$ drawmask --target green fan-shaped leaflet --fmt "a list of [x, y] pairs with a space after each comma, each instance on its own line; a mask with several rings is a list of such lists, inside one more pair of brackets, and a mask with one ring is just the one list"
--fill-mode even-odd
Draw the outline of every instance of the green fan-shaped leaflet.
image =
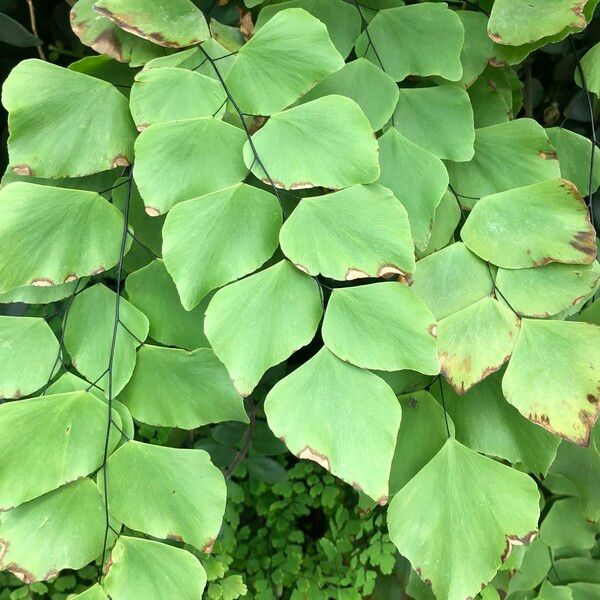
[[300, 458], [313, 460], [347, 483], [362, 491], [380, 504], [385, 504], [388, 499], [388, 479], [402, 411], [393, 391], [383, 380], [374, 374], [342, 362], [324, 347], [312, 358], [276, 384], [269, 393], [265, 402], [265, 410], [269, 426], [275, 435], [283, 439], [291, 452]]
[[[581, 194], [586, 195], [590, 192], [590, 159], [592, 147], [590, 139], [561, 127], [553, 127], [545, 130], [556, 151], [560, 165], [561, 176], [575, 184]], [[591, 193], [595, 192], [600, 186], [600, 154], [594, 153], [594, 168]]]
[[326, 25], [331, 40], [341, 55], [347, 57], [354, 45], [360, 33], [361, 27], [361, 18], [359, 12], [352, 4], [338, 0], [289, 0], [261, 8], [256, 21], [255, 32], [259, 31], [273, 16], [283, 10], [290, 8], [302, 8]]
[[108, 570], [104, 578], [103, 587], [113, 600], [164, 600], [168, 597], [179, 600], [198, 600], [202, 595], [207, 579], [205, 570], [196, 557], [188, 551], [150, 540], [121, 536], [117, 541], [112, 551]]
[[[596, 94], [596, 96], [600, 96], [600, 69], [599, 65], [600, 61], [600, 42], [594, 46], [585, 54], [581, 60], [581, 64], [585, 77], [588, 90]], [[578, 69], [575, 73], [575, 81], [580, 87], [584, 87]]]
[[442, 319], [469, 306], [475, 302], [491, 294], [493, 290], [493, 282], [487, 265], [474, 254], [461, 242], [457, 242], [422, 259], [417, 262], [413, 280], [412, 289], [429, 307], [438, 320]]
[[596, 291], [600, 283], [600, 265], [595, 260], [592, 264], [584, 265], [568, 265], [555, 263], [536, 268], [522, 269], [498, 269], [496, 279], [496, 285], [502, 296], [516, 312], [523, 316], [543, 318], [555, 315], [572, 306], [577, 306], [590, 294]]
[[100, 53], [112, 57], [118, 61], [128, 63], [132, 67], [140, 66], [152, 59], [161, 56], [165, 53], [165, 49], [147, 40], [140, 38], [121, 29], [110, 20], [93, 10], [96, 0], [78, 0], [73, 6], [70, 13], [71, 28], [83, 43]]
[[208, 453], [202, 450], [172, 448], [130, 441], [117, 450], [109, 459], [107, 464], [108, 482], [108, 499], [111, 513], [126, 526], [158, 538], [183, 541], [208, 553], [220, 529], [226, 503], [226, 488], [222, 473], [211, 463]]
[[165, 345], [181, 347], [191, 350], [209, 345], [203, 331], [204, 314], [210, 297], [206, 297], [197, 307], [190, 311], [186, 311], [182, 305], [175, 285], [162, 260], [155, 260], [141, 269], [132, 273], [127, 277], [125, 288], [129, 301], [146, 315], [150, 321], [149, 336], [153, 339]]
[[[108, 393], [108, 369], [115, 317], [116, 295], [113, 291], [101, 284], [97, 284], [78, 294], [72, 303], [64, 338], [66, 348], [72, 360], [73, 366], [91, 382]], [[112, 373], [112, 386], [113, 396], [117, 395], [131, 377], [135, 364], [137, 347], [146, 339], [149, 329], [149, 323], [147, 317], [125, 299], [120, 299], [120, 323], [117, 332]]]
[[451, 184], [459, 196], [459, 200], [464, 208], [472, 208], [479, 197], [560, 177], [559, 163], [544, 129], [536, 122], [530, 119], [519, 119], [477, 129], [475, 133], [475, 155], [471, 161], [462, 163], [447, 163]]
[[456, 12], [464, 28], [464, 44], [461, 51], [460, 58], [463, 69], [462, 77], [458, 83], [467, 88], [473, 84], [478, 77], [482, 74], [486, 67], [491, 53], [493, 44], [487, 33], [487, 26], [488, 20], [485, 14], [481, 12], [461, 10]]
[[385, 282], [352, 287], [334, 289], [329, 300], [322, 327], [322, 335], [325, 345], [342, 360], [363, 368], [393, 371], [408, 369], [431, 375], [439, 374], [439, 365], [436, 352], [435, 318], [427, 306], [410, 288], [397, 282]]
[[[553, 583], [558, 585], [559, 581], [564, 584], [571, 584], [577, 581], [577, 585], [594, 584], [600, 584], [600, 577], [598, 567], [600, 564], [600, 560], [581, 556], [575, 556], [555, 561], [552, 570], [549, 574], [549, 580]], [[596, 585], [586, 589], [586, 594], [576, 599], [589, 600], [590, 596], [586, 595], [592, 591], [599, 592], [600, 585]], [[592, 600], [597, 594], [591, 596]], [[568, 586], [572, 589], [572, 585]]]
[[523, 319], [521, 332], [502, 382], [503, 391], [506, 399], [528, 418], [557, 435], [582, 446], [589, 445], [591, 431], [600, 410], [600, 326], [585, 323]]
[[305, 103], [327, 95], [334, 94], [349, 97], [357, 103], [369, 120], [373, 131], [379, 131], [387, 122], [394, 112], [399, 96], [398, 88], [395, 82], [377, 66], [362, 57], [346, 64], [342, 69], [331, 74], [322, 80], [305, 95], [301, 98], [300, 102]]
[[564, 441], [560, 444], [555, 461], [552, 465], [550, 473], [563, 476], [574, 485], [578, 493], [582, 510], [587, 520], [593, 522], [600, 522], [600, 426], [596, 425], [592, 430], [589, 447], [583, 448], [579, 447]]
[[[377, 143], [368, 120], [356, 102], [344, 96], [330, 95], [273, 115], [261, 129], [253, 135], [254, 146], [270, 177], [276, 187], [290, 190], [317, 187], [338, 189], [357, 184], [374, 182], [379, 176]], [[270, 180], [256, 159], [248, 141], [244, 148], [244, 160], [255, 176], [270, 185]]]
[[[134, 174], [138, 188], [146, 206], [146, 211], [151, 217], [165, 213], [177, 203], [233, 185], [243, 180], [248, 172], [242, 158], [242, 148], [246, 138], [243, 130], [211, 117], [159, 123], [145, 129], [135, 143], [136, 159]], [[165, 155], [164, 148], [171, 148], [170, 152]]]
[[59, 354], [59, 344], [52, 330], [43, 318], [0, 316], [0, 398], [4, 399], [28, 396], [46, 384], [51, 378], [57, 366]]
[[73, 190], [19, 182], [15, 182], [0, 189], [0, 208], [3, 214], [0, 229], [0, 291], [7, 291], [24, 285], [49, 286], [67, 283], [83, 276], [97, 274], [114, 266], [118, 260], [123, 227], [123, 215], [95, 192]]
[[446, 317], [438, 322], [437, 333], [437, 347], [442, 373], [457, 393], [462, 395], [480, 381], [499, 369], [509, 358], [516, 343], [521, 320], [506, 306], [488, 295], [480, 300]]
[[549, 263], [586, 264], [593, 262], [596, 256], [596, 239], [587, 208], [581, 196], [573, 184], [565, 180], [551, 180], [544, 182], [510, 190], [485, 197], [477, 202], [461, 231], [461, 237], [469, 249], [482, 258], [500, 267], [513, 269], [544, 266]]
[[574, 27], [582, 30], [587, 24], [582, 8], [588, 0], [531, 0], [524, 2], [517, 0], [496, 0], [491, 11], [488, 27], [489, 37], [496, 42], [503, 45], [516, 46], [535, 42], [543, 38], [559, 33], [566, 28]]
[[402, 418], [391, 468], [389, 483], [390, 488], [389, 492], [392, 497], [418, 473], [438, 452], [444, 445], [448, 436], [443, 409], [429, 392], [423, 390], [398, 397], [402, 410]]
[[422, 251], [416, 250], [415, 254], [418, 259], [438, 251], [442, 249], [454, 241], [454, 233], [460, 221], [461, 215], [461, 210], [456, 198], [450, 191], [447, 191], [436, 208], [433, 226], [431, 232], [426, 248]]
[[285, 223], [280, 234], [281, 250], [296, 266], [312, 275], [321, 274], [326, 277], [339, 280], [347, 280], [366, 277], [397, 276], [405, 277], [414, 271], [414, 253], [407, 213], [401, 202], [386, 188], [375, 184], [367, 186], [356, 185], [341, 191], [302, 200]]
[[436, 597], [457, 600], [475, 596], [493, 577], [514, 546], [530, 542], [536, 532], [539, 513], [538, 499], [539, 495], [535, 482], [526, 475], [488, 458], [482, 456], [451, 438], [440, 451], [392, 500], [388, 513], [390, 537], [402, 555], [406, 556], [422, 579], [430, 584]]
[[586, 521], [576, 498], [558, 499], [551, 507], [540, 528], [540, 538], [549, 548], [556, 549], [567, 546], [572, 547], [590, 549], [595, 545], [595, 538], [600, 526], [591, 524]]
[[249, 395], [269, 368], [278, 364], [311, 341], [315, 334], [323, 311], [318, 283], [284, 259], [268, 268], [218, 291], [211, 300], [205, 317], [205, 333], [218, 358], [225, 364], [237, 390], [243, 396]]
[[379, 66], [379, 60], [375, 53], [374, 47], [383, 64], [382, 68], [396, 81], [403, 81], [408, 75], [429, 76], [438, 76], [451, 81], [459, 81], [463, 73], [460, 56], [464, 40], [464, 30], [459, 17], [444, 4], [428, 2], [422, 4], [381, 10], [368, 25], [368, 31], [372, 44], [364, 31], [356, 42], [356, 55], [365, 57]]
[[[107, 415], [107, 406], [87, 391], [69, 393], [12, 402], [0, 405], [0, 426], [3, 433], [0, 439], [0, 505], [3, 511], [38, 497], [66, 483], [90, 474], [101, 465], [104, 450]], [[114, 449], [119, 437], [113, 429], [108, 450]], [[120, 425], [119, 416], [113, 412], [113, 419]]]
[[145, 0], [99, 0], [93, 5], [93, 9], [98, 13], [108, 18], [125, 31], [161, 46], [173, 48], [183, 48], [201, 43], [210, 37], [210, 32], [203, 14], [197, 6], [190, 0], [165, 0], [155, 3], [149, 3]]
[[101, 55], [85, 56], [85, 57], [68, 65], [68, 69], [94, 77], [112, 84], [116, 87], [128, 98], [130, 94], [130, 88], [134, 81], [135, 71], [129, 65], [121, 63], [108, 56]]
[[434, 385], [433, 391], [439, 400], [444, 395], [444, 404], [455, 426], [457, 440], [472, 449], [492, 457], [499, 457], [518, 465], [533, 473], [545, 475], [554, 460], [559, 443], [558, 438], [525, 418], [511, 405], [504, 399], [501, 386], [502, 373], [494, 373], [473, 387], [463, 396], [458, 396], [447, 383], [442, 383], [443, 391]]
[[525, 550], [521, 566], [520, 568], [510, 579], [507, 591], [512, 595], [512, 593], [525, 592], [532, 590], [541, 584], [543, 580], [547, 578], [548, 572], [552, 566], [552, 557], [546, 545], [537, 538]]
[[[88, 391], [107, 405], [107, 400], [102, 391], [94, 386], [90, 386], [89, 382], [69, 372], [66, 372], [49, 386], [45, 393], [50, 394], [62, 394], [75, 391]], [[133, 420], [129, 409], [120, 401], [113, 399], [112, 404], [112, 408], [121, 417], [120, 428], [122, 434], [120, 444], [129, 439], [133, 438], [135, 433]]]
[[441, 160], [401, 135], [395, 128], [391, 127], [386, 133], [379, 138], [381, 173], [378, 183], [389, 188], [402, 203], [407, 211], [416, 249], [424, 250], [431, 235], [436, 209], [448, 187], [448, 174]]
[[2, 103], [9, 113], [9, 138], [8, 143], [10, 167], [18, 174], [52, 178], [63, 177], [78, 177], [126, 165], [132, 161], [135, 130], [126, 99], [115, 87], [104, 81], [36, 59], [21, 61], [12, 71], [3, 86]]
[[83, 290], [89, 278], [83, 278], [83, 279], [72, 281], [68, 283], [49, 286], [43, 286], [31, 285], [14, 288], [4, 294], [0, 294], [0, 304], [16, 303], [37, 304], [48, 304], [62, 300], [70, 296], [77, 290]]
[[475, 128], [479, 129], [507, 122], [511, 119], [513, 114], [512, 103], [512, 93], [506, 72], [502, 69], [488, 66], [481, 75], [467, 90], [473, 111]]
[[105, 526], [104, 503], [95, 483], [90, 478], [82, 478], [3, 513], [0, 519], [0, 568], [10, 571], [25, 583], [50, 579], [56, 576], [63, 569], [80, 569], [98, 557], [102, 551]]
[[399, 89], [399, 100], [394, 113], [396, 129], [408, 139], [440, 158], [455, 161], [468, 161], [473, 158], [475, 135], [473, 112], [467, 92], [455, 85], [439, 85], [441, 86]]
[[342, 68], [344, 60], [330, 40], [325, 24], [301, 8], [291, 8], [277, 13], [240, 49], [226, 77], [226, 83], [232, 96], [243, 113], [269, 115], [280, 111], [291, 104], [327, 75]]
[[214, 79], [190, 70], [171, 67], [144, 70], [137, 74], [131, 90], [130, 107], [135, 124], [140, 131], [150, 125], [161, 122], [215, 116], [224, 111], [226, 99], [226, 94], [219, 82]]
[[163, 249], [165, 265], [176, 285], [185, 310], [192, 310], [210, 291], [256, 270], [272, 256], [278, 245], [278, 236], [282, 221], [282, 211], [276, 198], [273, 194], [246, 184], [238, 185], [180, 203], [171, 210], [167, 217], [163, 231]]
[[146, 345], [139, 350], [135, 369], [132, 377], [119, 398], [129, 408], [135, 420], [151, 425], [163, 427], [177, 427], [183, 429], [193, 429], [207, 424], [230, 420], [248, 422], [241, 397], [236, 392], [225, 368], [218, 360], [210, 348], [201, 348], [190, 352], [176, 348], [168, 348]]
[[91, 587], [74, 597], [75, 600], [109, 600], [100, 584], [96, 583]]

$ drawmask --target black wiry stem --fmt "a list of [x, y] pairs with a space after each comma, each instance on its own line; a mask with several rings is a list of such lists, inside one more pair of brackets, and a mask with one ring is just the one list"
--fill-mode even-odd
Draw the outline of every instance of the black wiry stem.
[[249, 419], [249, 424], [244, 435], [242, 446], [242, 448], [238, 451], [233, 460], [224, 473], [225, 479], [228, 479], [246, 456], [250, 448], [254, 434], [256, 419], [256, 412], [254, 403], [251, 397], [246, 397], [246, 407]]
[[101, 562], [97, 581], [101, 582], [103, 566], [105, 562], [110, 526], [110, 521], [108, 499], [108, 469], [107, 465], [111, 428], [113, 424], [112, 414], [113, 400], [113, 371], [118, 331], [120, 320], [120, 311], [123, 265], [127, 241], [130, 204], [133, 180], [133, 171], [132, 166], [129, 171], [127, 192], [124, 209], [124, 217], [119, 258], [116, 275], [116, 288], [115, 309], [112, 336], [107, 370], [108, 378], [108, 384], [107, 421], [102, 464], [105, 517], [105, 528]]

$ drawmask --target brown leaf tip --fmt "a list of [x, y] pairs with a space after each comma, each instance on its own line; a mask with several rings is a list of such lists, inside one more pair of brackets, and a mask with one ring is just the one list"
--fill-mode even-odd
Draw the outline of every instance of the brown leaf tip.
[[31, 285], [37, 287], [49, 287], [54, 285], [53, 281], [47, 278], [39, 278], [32, 280]]
[[527, 545], [533, 541], [537, 535], [537, 529], [529, 532], [525, 535], [520, 537], [513, 535], [506, 535], [506, 544], [505, 549], [501, 557], [502, 564], [504, 563], [510, 555], [514, 546]]
[[370, 276], [369, 274], [359, 269], [353, 268], [349, 268], [346, 273], [345, 278], [347, 281], [359, 279], [364, 278], [369, 278]]
[[12, 168], [12, 169], [15, 174], [21, 176], [32, 176], [33, 174], [33, 170], [27, 165], [17, 165]]
[[213, 538], [211, 538], [206, 545], [202, 548], [202, 552], [209, 554], [212, 552], [216, 540]]
[[324, 468], [329, 471], [330, 469], [330, 462], [327, 456], [318, 452], [310, 447], [306, 446], [297, 454], [297, 458], [311, 460], [315, 462]]
[[111, 164], [111, 168], [113, 169], [119, 167], [125, 167], [130, 165], [130, 162], [128, 158], [123, 155], [117, 155], [113, 160]]
[[146, 214], [151, 217], [156, 217], [161, 215], [159, 214], [161, 214], [159, 210], [153, 207], [147, 206], [145, 209]]

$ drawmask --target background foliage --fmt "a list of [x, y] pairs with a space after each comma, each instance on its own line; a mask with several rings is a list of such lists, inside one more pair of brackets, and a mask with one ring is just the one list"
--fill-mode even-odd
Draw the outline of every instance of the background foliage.
[[7, 168], [0, 187], [0, 398], [0, 532], [1, 598], [105, 599], [172, 598], [374, 598], [600, 598], [600, 431], [596, 423], [600, 390], [600, 267], [596, 261], [600, 157], [592, 148], [600, 89], [597, 2], [490, 0], [442, 3], [391, 0], [171, 1], [162, 13], [141, 0], [80, 1], [35, 3], [0, 0], [0, 37]]

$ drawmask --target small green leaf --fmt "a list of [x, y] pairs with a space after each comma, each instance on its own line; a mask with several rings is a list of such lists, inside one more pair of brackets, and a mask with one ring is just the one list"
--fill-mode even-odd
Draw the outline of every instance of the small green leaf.
[[43, 318], [0, 316], [0, 398], [5, 399], [27, 396], [38, 390], [50, 380], [58, 366], [59, 354], [59, 344], [52, 330]]
[[433, 375], [440, 371], [436, 351], [435, 318], [424, 302], [409, 288], [397, 282], [385, 282], [360, 286], [334, 289], [329, 300], [322, 328], [322, 335], [325, 345], [342, 360], [363, 368], [390, 371], [407, 369]]
[[177, 287], [183, 305], [186, 310], [192, 310], [210, 291], [256, 270], [270, 258], [277, 248], [279, 231], [282, 221], [282, 212], [275, 195], [243, 183], [234, 186], [181, 203], [174, 207], [167, 217], [163, 231], [163, 244], [165, 264]]
[[183, 541], [205, 552], [209, 552], [220, 529], [226, 503], [226, 488], [222, 473], [210, 462], [209, 454], [202, 450], [172, 448], [131, 441], [120, 447], [109, 459], [107, 464], [108, 482], [108, 497], [111, 514], [129, 528], [146, 533], [157, 538]]
[[[596, 94], [596, 96], [600, 96], [600, 69], [598, 65], [600, 53], [600, 42], [594, 46], [585, 54], [581, 60], [581, 64], [585, 77], [588, 90]], [[581, 87], [583, 87], [581, 76], [578, 70], [575, 71], [575, 82]]]
[[600, 410], [600, 327], [585, 323], [523, 319], [521, 332], [502, 382], [504, 395], [523, 415], [555, 434], [579, 445], [586, 446], [590, 443], [590, 433]]
[[388, 499], [388, 480], [401, 414], [401, 409], [392, 390], [383, 380], [372, 373], [342, 362], [325, 348], [275, 385], [265, 400], [265, 410], [270, 427], [277, 436], [283, 438], [290, 451], [300, 458], [312, 460], [380, 503], [385, 504]]
[[321, 274], [332, 279], [345, 280], [367, 277], [396, 276], [407, 277], [414, 269], [414, 253], [407, 213], [402, 204], [388, 189], [373, 184], [368, 186], [357, 185], [347, 189], [317, 197], [303, 199], [285, 223], [280, 233], [280, 241], [283, 252], [296, 266], [312, 275]]
[[161, 46], [173, 48], [183, 48], [201, 43], [210, 37], [210, 32], [203, 14], [191, 0], [170, 0], [166, 4], [155, 7], [144, 0], [98, 0], [93, 6], [94, 11], [107, 18], [126, 31]]
[[113, 600], [164, 600], [166, 596], [183, 600], [199, 600], [206, 585], [206, 573], [198, 559], [188, 551], [150, 540], [120, 536], [112, 551], [107, 572], [104, 579], [103, 587]]
[[0, 12], [0, 42], [13, 46], [23, 48], [42, 45], [44, 43], [35, 35], [34, 35], [18, 22], [2, 12]]
[[437, 598], [463, 598], [475, 596], [493, 577], [514, 546], [530, 542], [535, 535], [539, 515], [538, 492], [535, 482], [526, 475], [478, 454], [453, 439], [449, 439], [440, 451], [392, 500], [388, 513], [390, 537], [400, 552], [410, 560], [411, 564], [423, 580], [430, 583]]
[[96, 583], [91, 587], [87, 590], [81, 593], [74, 597], [74, 600], [108, 600], [108, 598], [104, 592], [100, 584]]
[[461, 219], [461, 210], [456, 198], [450, 191], [447, 191], [436, 208], [434, 221], [430, 236], [426, 248], [422, 251], [416, 250], [415, 254], [418, 260], [422, 258], [446, 247], [449, 243], [454, 241], [454, 233]]
[[250, 394], [268, 368], [277, 365], [297, 350], [308, 344], [314, 336], [322, 315], [322, 306], [318, 283], [296, 268], [286, 259], [268, 268], [218, 291], [212, 299], [206, 312], [205, 333], [218, 358], [225, 364], [237, 390], [243, 397]]
[[131, 379], [119, 397], [122, 402], [128, 407], [136, 420], [154, 426], [193, 429], [207, 424], [230, 420], [248, 422], [242, 400], [235, 390], [225, 368], [208, 348], [201, 348], [190, 352], [176, 348], [167, 348], [145, 345], [138, 352], [136, 367]]
[[252, 136], [256, 152], [265, 166], [268, 176], [255, 158], [254, 152], [248, 141], [244, 148], [244, 158], [246, 165], [256, 177], [269, 184], [273, 181], [276, 187], [290, 190], [317, 187], [338, 189], [357, 184], [374, 182], [379, 176], [377, 143], [368, 120], [356, 102], [343, 96], [329, 95], [273, 115], [261, 129]]
[[8, 143], [10, 166], [17, 174], [51, 178], [62, 177], [78, 177], [127, 165], [132, 162], [135, 130], [126, 98], [109, 83], [41, 60], [31, 59], [19, 62], [4, 83], [2, 101], [9, 114], [10, 137]]
[[574, 498], [556, 500], [545, 517], [540, 529], [540, 538], [550, 549], [558, 549], [565, 546], [590, 549], [595, 545], [595, 537], [600, 530], [598, 525], [593, 525], [586, 521], [580, 507], [578, 500]]

